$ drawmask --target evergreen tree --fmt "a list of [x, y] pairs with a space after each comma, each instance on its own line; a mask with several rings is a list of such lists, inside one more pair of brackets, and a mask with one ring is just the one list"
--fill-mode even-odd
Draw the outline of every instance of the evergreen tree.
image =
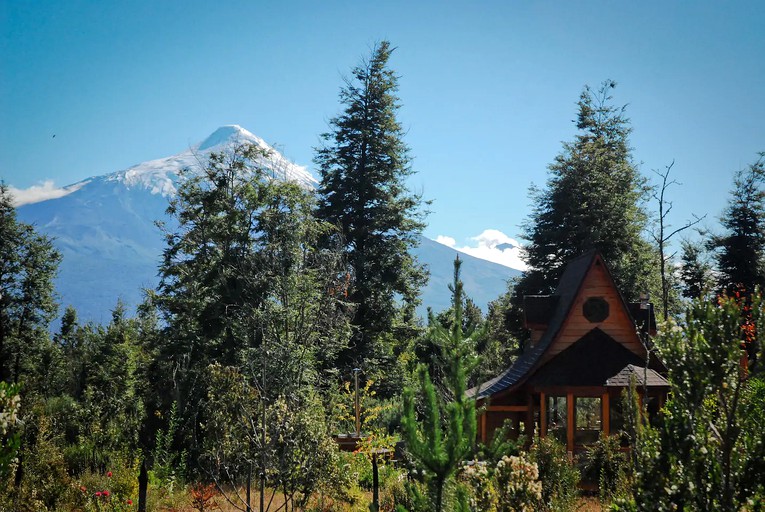
[[406, 389], [404, 395], [404, 414], [402, 418], [403, 435], [409, 451], [418, 467], [424, 471], [425, 481], [429, 491], [431, 510], [440, 512], [445, 505], [444, 494], [445, 486], [474, 449], [477, 431], [476, 406], [474, 400], [466, 397], [467, 376], [476, 364], [473, 348], [475, 331], [463, 332], [463, 288], [459, 276], [461, 261], [457, 258], [454, 265], [454, 284], [452, 288], [452, 317], [448, 328], [438, 322], [431, 323], [433, 337], [441, 348], [444, 380], [449, 395], [446, 399], [439, 397], [431, 380], [426, 366], [420, 365], [417, 372], [423, 400], [422, 415], [419, 422], [416, 413], [414, 393], [412, 389]]
[[517, 330], [511, 323], [515, 316], [511, 314], [512, 286], [508, 292], [489, 303], [486, 319], [487, 329], [486, 336], [477, 343], [476, 350], [481, 362], [471, 377], [469, 385], [474, 386], [493, 378], [509, 367], [520, 353], [520, 348], [516, 334]]
[[415, 262], [409, 250], [417, 244], [423, 225], [423, 214], [419, 209], [421, 199], [407, 190], [404, 181], [412, 172], [407, 147], [403, 140], [403, 130], [396, 117], [399, 101], [396, 95], [398, 77], [387, 65], [393, 49], [388, 41], [383, 41], [374, 47], [371, 58], [353, 69], [352, 77], [341, 91], [340, 99], [345, 108], [344, 112], [330, 121], [331, 132], [323, 134], [324, 145], [318, 149], [315, 160], [321, 175], [319, 217], [339, 227], [346, 249], [351, 278], [348, 298], [356, 307], [353, 323], [355, 330], [350, 346], [342, 355], [341, 364], [345, 372], [356, 366], [364, 366], [367, 373], [391, 362], [390, 347], [386, 347], [380, 335], [390, 332], [398, 318], [411, 322], [420, 288], [427, 278], [423, 267]]
[[299, 388], [316, 383], [318, 371], [333, 367], [337, 345], [346, 341], [342, 267], [339, 249], [319, 248], [318, 243], [333, 227], [314, 218], [315, 206], [312, 195], [295, 184], [270, 178], [271, 171], [262, 165], [264, 152], [250, 145], [236, 145], [225, 153], [213, 155], [202, 173], [188, 173], [168, 211], [176, 220], [178, 228], [167, 233], [168, 244], [160, 270], [161, 284], [153, 299], [167, 324], [162, 335], [152, 339], [148, 350], [153, 355], [148, 372], [165, 401], [159, 408], [166, 413], [177, 402], [182, 442], [194, 461], [203, 445], [204, 402], [208, 394], [210, 364], [235, 368], [258, 386], [261, 397], [269, 401], [287, 393], [300, 400]]
[[36, 357], [48, 342], [48, 325], [58, 308], [55, 302], [53, 280], [57, 272], [61, 257], [49, 238], [36, 232], [33, 226], [18, 221], [10, 192], [4, 183], [0, 182], [0, 256], [0, 380], [19, 382], [21, 376], [26, 374], [25, 391], [29, 391], [45, 377], [37, 374], [40, 379], [34, 379]]
[[[443, 333], [445, 329], [449, 333], [454, 327], [456, 313], [453, 306], [435, 314], [428, 308], [428, 326], [421, 336], [416, 340], [414, 347], [414, 354], [416, 358], [412, 364], [425, 363], [431, 381], [442, 397], [447, 398], [451, 396], [451, 385], [448, 381], [448, 362], [443, 359], [452, 355], [443, 348]], [[486, 338], [487, 328], [480, 310], [471, 299], [463, 294], [460, 314], [462, 325], [462, 332], [473, 333], [463, 347], [465, 356], [475, 360], [478, 354], [477, 350], [479, 346], [483, 347], [489, 342]], [[478, 365], [471, 365], [471, 371], [466, 374], [469, 385], [474, 383], [471, 373]], [[454, 285], [450, 284], [448, 288], [453, 289]]]
[[628, 138], [631, 130], [624, 108], [612, 106], [610, 92], [615, 86], [614, 81], [606, 81], [596, 93], [586, 86], [580, 97], [576, 125], [579, 131], [573, 142], [564, 143], [563, 150], [549, 167], [549, 178], [545, 189], [531, 189], [532, 212], [524, 227], [524, 236], [528, 241], [525, 259], [531, 269], [524, 274], [516, 289], [516, 303], [520, 304], [524, 294], [547, 294], [554, 290], [568, 261], [591, 249], [599, 250], [612, 272], [618, 287], [628, 300], [650, 289], [658, 289], [654, 251], [642, 236], [648, 218], [642, 204], [646, 198], [647, 188], [646, 181], [639, 173], [632, 159]]
[[680, 279], [682, 283], [682, 295], [687, 298], [694, 299], [705, 296], [709, 292], [713, 281], [712, 268], [704, 256], [704, 249], [702, 245], [685, 240], [681, 244], [681, 256]]
[[727, 234], [711, 238], [709, 248], [716, 251], [718, 278], [718, 286], [721, 291], [731, 292], [740, 287], [749, 293], [753, 292], [756, 286], [764, 287], [765, 281], [765, 191], [762, 186], [765, 181], [765, 153], [761, 153], [759, 159], [746, 169], [737, 172], [734, 179], [734, 188], [731, 192], [730, 199], [721, 219], [721, 223]]

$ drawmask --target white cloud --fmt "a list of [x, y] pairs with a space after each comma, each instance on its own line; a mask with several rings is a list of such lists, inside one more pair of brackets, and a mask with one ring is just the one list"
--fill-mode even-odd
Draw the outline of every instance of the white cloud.
[[487, 229], [480, 234], [469, 239], [474, 243], [462, 247], [458, 247], [455, 239], [451, 237], [443, 235], [439, 235], [435, 241], [446, 245], [466, 254], [515, 269], [520, 270], [526, 270], [527, 266], [521, 258], [522, 249], [518, 241], [495, 229]]
[[438, 235], [435, 241], [449, 247], [454, 247], [456, 244], [456, 240], [453, 238], [448, 236], [440, 235]]
[[14, 205], [18, 207], [26, 204], [30, 204], [44, 201], [50, 199], [60, 198], [77, 190], [87, 183], [87, 180], [67, 187], [57, 188], [52, 180], [47, 180], [39, 185], [34, 185], [26, 189], [20, 189], [10, 186], [9, 190], [13, 198]]

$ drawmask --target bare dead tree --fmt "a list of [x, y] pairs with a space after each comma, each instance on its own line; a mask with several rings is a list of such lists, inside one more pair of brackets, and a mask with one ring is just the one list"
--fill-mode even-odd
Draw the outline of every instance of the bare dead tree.
[[674, 159], [662, 172], [653, 170], [661, 179], [660, 185], [653, 190], [652, 196], [658, 203], [658, 230], [652, 231], [652, 236], [658, 247], [660, 262], [660, 269], [662, 292], [662, 310], [664, 318], [668, 318], [669, 306], [669, 281], [667, 275], [667, 263], [675, 256], [676, 252], [666, 255], [667, 248], [672, 237], [681, 232], [698, 224], [706, 218], [706, 214], [700, 217], [692, 213], [693, 220], [688, 220], [680, 227], [673, 229], [667, 222], [667, 218], [673, 207], [673, 202], [666, 199], [666, 193], [668, 188], [673, 185], [682, 185], [681, 183], [668, 177], [675, 163]]

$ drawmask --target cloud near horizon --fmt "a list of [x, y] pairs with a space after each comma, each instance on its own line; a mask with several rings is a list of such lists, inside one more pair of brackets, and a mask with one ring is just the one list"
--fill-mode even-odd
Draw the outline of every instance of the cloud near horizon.
[[528, 268], [521, 258], [522, 249], [518, 241], [495, 229], [486, 229], [480, 234], [469, 239], [475, 243], [458, 248], [456, 240], [452, 237], [442, 235], [438, 235], [435, 241], [442, 244], [469, 255], [515, 269], [524, 271]]
[[38, 185], [34, 185], [25, 189], [20, 189], [10, 186], [8, 188], [13, 198], [13, 203], [16, 208], [23, 205], [36, 203], [51, 199], [59, 198], [67, 195], [77, 190], [87, 183], [87, 181], [82, 182], [62, 188], [55, 187], [53, 180], [47, 180]]

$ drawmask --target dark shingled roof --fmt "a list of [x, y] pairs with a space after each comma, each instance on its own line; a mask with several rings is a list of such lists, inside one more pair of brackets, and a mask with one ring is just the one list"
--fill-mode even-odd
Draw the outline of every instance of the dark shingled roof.
[[598, 253], [593, 249], [569, 262], [561, 278], [555, 293], [559, 298], [557, 302], [557, 307], [551, 317], [547, 328], [539, 341], [531, 348], [523, 353], [512, 366], [498, 376], [467, 391], [466, 394], [477, 399], [483, 398], [507, 389], [519, 383], [536, 364], [556, 336], [569, 312], [587, 272]]
[[603, 386], [627, 366], [634, 366], [644, 364], [642, 358], [632, 352], [600, 329], [596, 328], [586, 334], [536, 371], [528, 382], [535, 386]]
[[667, 380], [653, 369], [629, 364], [612, 377], [606, 381], [606, 386], [611, 387], [629, 387], [633, 374], [636, 381], [636, 386], [661, 387], [668, 387], [669, 385]]

